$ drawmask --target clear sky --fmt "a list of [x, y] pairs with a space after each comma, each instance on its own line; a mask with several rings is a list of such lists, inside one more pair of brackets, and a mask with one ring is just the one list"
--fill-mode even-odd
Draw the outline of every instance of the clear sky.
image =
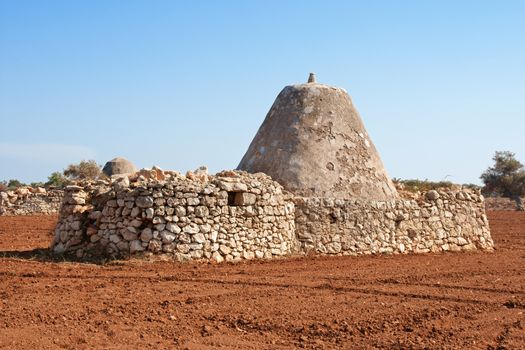
[[184, 172], [206, 164], [212, 172], [236, 167], [279, 91], [287, 84], [305, 82], [310, 71], [316, 72], [319, 82], [343, 87], [350, 93], [391, 177], [479, 183], [479, 175], [490, 163], [495, 150], [511, 150], [525, 163], [525, 1], [442, 0], [282, 1], [144, 1], [123, 0], [49, 1], [0, 0], [0, 180], [15, 178], [28, 182], [45, 180], [50, 173], [82, 159], [94, 159], [101, 164], [116, 156], [125, 156], [141, 168], [155, 165]]

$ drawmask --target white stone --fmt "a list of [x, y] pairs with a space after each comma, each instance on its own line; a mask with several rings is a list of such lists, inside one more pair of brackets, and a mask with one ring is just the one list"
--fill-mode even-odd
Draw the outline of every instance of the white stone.
[[220, 263], [224, 261], [224, 258], [217, 252], [213, 252], [212, 257], [211, 257], [213, 261], [218, 262], [216, 263]]
[[195, 234], [199, 232], [199, 227], [198, 225], [194, 223], [190, 223], [190, 224], [183, 227], [182, 231], [186, 233], [193, 234]]
[[130, 224], [132, 227], [139, 228], [142, 224], [142, 220], [138, 219], [133, 219], [135, 220], [132, 220]]
[[178, 244], [177, 246], [177, 250], [184, 254], [189, 252], [190, 250], [190, 248], [188, 244]]
[[137, 207], [133, 207], [133, 209], [131, 211], [130, 216], [132, 217], [136, 217], [141, 213], [141, 209]]
[[201, 203], [200, 202], [199, 198], [193, 197], [189, 198], [187, 198], [187, 204], [191, 206], [197, 206]]
[[181, 229], [177, 224], [173, 223], [167, 223], [165, 229], [173, 233], [177, 234], [181, 232]]
[[434, 201], [432, 200], [436, 200], [441, 197], [440, 196], [438, 192], [434, 190], [429, 190], [425, 195], [426, 199], [429, 200]]
[[151, 208], [149, 208], [145, 210], [145, 217], [148, 219], [152, 219], [154, 215], [154, 210]]
[[117, 243], [121, 241], [121, 237], [119, 235], [113, 234], [109, 236], [109, 240], [113, 243]]
[[231, 248], [225, 245], [220, 245], [219, 248], [220, 252], [225, 255], [230, 254], [231, 252]]
[[170, 243], [166, 244], [163, 244], [162, 247], [162, 251], [166, 252], [167, 253], [171, 253], [175, 250], [176, 246], [174, 243]]
[[140, 252], [145, 250], [145, 249], [142, 245], [140, 240], [135, 240], [130, 242], [130, 253]]
[[248, 251], [245, 250], [243, 253], [243, 258], [249, 260], [254, 259], [255, 255], [254, 252]]
[[164, 230], [166, 228], [166, 224], [162, 223], [158, 223], [160, 224], [157, 224], [154, 226], [155, 230], [159, 231], [159, 232]]
[[467, 245], [468, 243], [468, 241], [464, 238], [462, 237], [458, 237], [457, 240], [457, 244], [461, 246]]
[[197, 206], [195, 209], [195, 215], [198, 217], [204, 218], [208, 216], [209, 215], [209, 211], [207, 207], [203, 206]]
[[193, 235], [193, 240], [197, 243], [203, 243], [207, 240], [206, 239], [203, 233], [198, 233]]
[[146, 229], [142, 230], [140, 237], [141, 241], [145, 242], [149, 242], [153, 237], [153, 233], [151, 229], [149, 228], [144, 228]]
[[93, 211], [88, 214], [88, 218], [91, 220], [97, 220], [101, 218], [102, 216], [102, 212], [100, 211]]
[[154, 199], [152, 197], [148, 196], [142, 196], [137, 198], [135, 202], [136, 204], [139, 208], [148, 208], [152, 207], [154, 203]]
[[75, 221], [70, 224], [70, 228], [73, 230], [79, 230], [81, 226], [81, 225], [80, 221]]
[[176, 237], [177, 236], [169, 231], [165, 230], [160, 233], [161, 240], [162, 238], [162, 243], [170, 243], [174, 241]]
[[65, 248], [63, 244], [61, 243], [57, 243], [59, 244], [56, 244], [53, 248], [54, 253], [59, 254], [63, 254], [65, 252]]
[[244, 206], [254, 205], [256, 202], [256, 195], [251, 193], [245, 192], [240, 192], [235, 194], [234, 203], [235, 205]]
[[238, 182], [234, 182], [218, 181], [218, 185], [220, 189], [229, 192], [246, 192], [248, 189], [247, 185], [243, 183]]
[[165, 223], [165, 222], [164, 218], [159, 216], [155, 216], [152, 221], [152, 223], [156, 225], [156, 224], [160, 224]]
[[160, 241], [156, 240], [150, 240], [148, 244], [148, 250], [155, 252], [157, 252], [161, 250], [162, 249], [162, 245]]
[[138, 237], [138, 235], [135, 228], [131, 227], [126, 228], [128, 229], [122, 231], [122, 237], [127, 241], [132, 241], [137, 239]]
[[186, 211], [185, 207], [179, 206], [175, 208], [175, 212], [176, 216], [180, 217], [178, 218], [186, 216]]

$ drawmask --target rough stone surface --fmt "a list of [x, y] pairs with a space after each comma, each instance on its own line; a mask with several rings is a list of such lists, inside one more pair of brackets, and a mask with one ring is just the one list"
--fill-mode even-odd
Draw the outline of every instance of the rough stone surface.
[[23, 187], [15, 190], [0, 191], [0, 216], [29, 215], [34, 215], [38, 214], [47, 215], [54, 214], [59, 211], [64, 193], [62, 190], [57, 190], [55, 189], [49, 190], [39, 187]]
[[124, 158], [118, 157], [111, 160], [106, 163], [102, 170], [104, 174], [110, 177], [114, 175], [127, 174], [135, 173], [137, 170], [134, 164]]
[[386, 172], [379, 156], [347, 92], [342, 89], [312, 82], [285, 87], [278, 96], [239, 165], [238, 169], [253, 173], [264, 172], [296, 195], [308, 197], [331, 197], [348, 199], [385, 200], [398, 198], [397, 192]]
[[[139, 175], [130, 176], [129, 186], [114, 186], [123, 180], [117, 179], [104, 183], [89, 183], [67, 189], [56, 230], [53, 250], [57, 253], [72, 253], [84, 256], [96, 255], [125, 256], [132, 254], [164, 254], [180, 261], [195, 259], [208, 259], [219, 262], [253, 258], [259, 256], [267, 258], [290, 255], [297, 250], [294, 227], [294, 205], [290, 194], [268, 176], [264, 174], [251, 174], [235, 171], [226, 171], [211, 177], [202, 171], [196, 176], [193, 172], [189, 178], [173, 172], [163, 172], [147, 178], [141, 174], [149, 174], [141, 171]], [[235, 200], [237, 195], [244, 200]]]
[[344, 200], [329, 198], [294, 198], [296, 234], [300, 244], [300, 250], [307, 253], [346, 255], [389, 253], [419, 253], [481, 249], [488, 250], [493, 248], [488, 221], [485, 212], [483, 195], [469, 190], [443, 190], [427, 195], [423, 195], [419, 201], [402, 199], [390, 201], [376, 201]]
[[402, 199], [379, 201], [294, 196], [264, 173], [252, 174], [236, 171], [225, 171], [214, 176], [188, 178], [177, 173], [163, 173], [160, 179], [132, 176], [128, 187], [114, 186], [116, 179], [111, 182], [90, 183], [78, 186], [69, 186], [66, 190], [55, 234], [53, 249], [55, 253], [68, 253], [84, 257], [93, 255], [126, 256], [133, 254], [161, 254], [179, 261], [202, 259], [218, 262], [281, 257], [296, 254], [322, 254], [339, 255], [419, 253], [481, 249], [492, 249], [493, 244], [484, 210], [484, 198], [477, 192], [460, 189], [447, 189], [423, 193], [415, 199]]

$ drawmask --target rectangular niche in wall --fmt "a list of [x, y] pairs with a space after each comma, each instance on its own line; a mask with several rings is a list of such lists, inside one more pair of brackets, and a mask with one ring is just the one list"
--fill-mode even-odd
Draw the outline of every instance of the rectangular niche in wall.
[[231, 206], [245, 206], [252, 205], [256, 203], [256, 195], [252, 193], [246, 192], [228, 192], [228, 205]]

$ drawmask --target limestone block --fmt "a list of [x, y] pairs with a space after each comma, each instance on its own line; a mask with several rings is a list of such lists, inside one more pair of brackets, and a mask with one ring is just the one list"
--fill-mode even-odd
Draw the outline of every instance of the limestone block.
[[140, 208], [150, 208], [152, 207], [154, 203], [154, 199], [152, 197], [148, 196], [139, 196], [141, 197], [137, 197], [135, 204]]

